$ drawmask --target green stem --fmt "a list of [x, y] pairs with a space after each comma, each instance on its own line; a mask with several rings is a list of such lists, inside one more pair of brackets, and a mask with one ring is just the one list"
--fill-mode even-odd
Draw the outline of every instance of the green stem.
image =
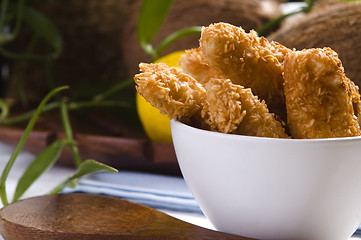
[[282, 21], [286, 18], [293, 15], [304, 12], [308, 12], [312, 10], [313, 6], [313, 0], [304, 0], [304, 2], [308, 5], [292, 12], [285, 14], [283, 14], [267, 22], [258, 29], [255, 31], [257, 32], [259, 36], [264, 36], [267, 34], [276, 26]]
[[[68, 109], [71, 110], [79, 110], [79, 109], [87, 107], [87, 108], [92, 107], [130, 107], [129, 103], [117, 101], [103, 101], [99, 102], [93, 101], [85, 101], [83, 102], [70, 102], [68, 105]], [[13, 125], [22, 122], [31, 118], [35, 112], [35, 109], [15, 117], [10, 118], [6, 118], [1, 121], [1, 124], [8, 125]], [[48, 104], [43, 107], [42, 112], [47, 112], [51, 110], [53, 110], [59, 107], [61, 102], [57, 101]]]
[[74, 140], [70, 122], [68, 112], [68, 108], [66, 103], [65, 100], [61, 100], [60, 103], [60, 107], [61, 117], [65, 134], [67, 140], [72, 153], [72, 155], [74, 159], [74, 161], [77, 167], [79, 167], [82, 162], [80, 154], [78, 149], [76, 145]]
[[47, 55], [39, 55], [25, 54], [21, 54], [15, 53], [8, 51], [5, 49], [0, 45], [0, 54], [4, 56], [5, 57], [18, 60], [29, 60], [40, 61], [44, 61], [52, 58], [52, 56], [51, 54]]
[[[8, 7], [8, 0], [2, 0], [1, 3], [1, 7], [0, 24], [0, 36], [2, 36], [2, 35], [6, 17], [7, 14], [6, 14]], [[1, 41], [0, 43], [1, 45]]]
[[0, 118], [0, 122], [8, 116], [9, 112], [9, 108], [5, 101], [2, 99], [0, 99], [0, 107], [1, 111]]
[[77, 110], [82, 108], [97, 107], [130, 107], [130, 105], [129, 104], [125, 102], [115, 101], [103, 101], [99, 102], [93, 101], [84, 101], [82, 102], [75, 102], [69, 103], [69, 107], [67, 107], [71, 110]]
[[11, 34], [11, 40], [12, 40], [17, 37], [18, 34], [21, 27], [22, 22], [23, 18], [24, 9], [25, 5], [25, 0], [19, 0], [18, 3], [17, 13], [17, 17], [15, 25], [14, 30]]
[[121, 90], [129, 86], [134, 82], [133, 78], [131, 78], [117, 84], [113, 86], [109, 89], [103, 93], [97, 95], [92, 99], [97, 102], [98, 102], [102, 100], [106, 99], [112, 96]]
[[304, 0], [304, 1], [307, 5], [305, 12], [308, 12], [312, 10], [314, 5], [314, 0]]
[[202, 30], [202, 27], [198, 26], [194, 26], [192, 27], [184, 28], [169, 35], [161, 42], [155, 50], [153, 56], [154, 60], [158, 58], [160, 58], [159, 57], [164, 49], [177, 40], [182, 37], [195, 34], [200, 34]]
[[4, 44], [11, 41], [16, 38], [18, 34], [21, 27], [22, 22], [23, 18], [24, 9], [25, 5], [25, 0], [19, 0], [17, 9], [15, 26], [13, 32], [6, 34], [2, 34], [2, 30], [4, 26], [5, 22], [6, 12], [8, 8], [8, 4], [7, 0], [3, 2], [2, 7], [0, 27], [0, 44]]
[[151, 44], [147, 42], [140, 42], [140, 45], [145, 52], [146, 53], [151, 56], [154, 56], [155, 52], [155, 50]]
[[[19, 123], [29, 119], [33, 116], [36, 111], [37, 110], [34, 110], [30, 111], [15, 117], [3, 119], [1, 123], [5, 125], [11, 125]], [[46, 105], [42, 108], [42, 112], [45, 112], [58, 108], [60, 104], [58, 103], [60, 102], [53, 102]]]
[[[27, 106], [28, 103], [25, 89], [25, 85], [24, 81], [25, 77], [24, 76], [27, 66], [28, 61], [26, 60], [21, 60], [19, 64], [19, 68], [17, 72], [15, 73], [16, 77], [16, 85], [20, 100], [24, 106]], [[30, 54], [34, 49], [37, 42], [39, 38], [39, 36], [38, 34], [34, 34], [31, 39], [28, 45], [25, 53], [28, 54]]]
[[298, 13], [304, 12], [303, 8], [293, 12], [291, 12], [287, 14], [283, 14], [267, 22], [259, 28], [256, 31], [259, 36], [263, 36], [267, 34], [271, 29], [277, 25], [286, 18], [290, 16], [294, 15]]
[[19, 142], [6, 165], [2, 173], [0, 180], [0, 197], [2, 202], [4, 206], [8, 204], [8, 200], [6, 192], [6, 185], [5, 187], [6, 180], [13, 165], [17, 157], [21, 151], [27, 140], [38, 118], [41, 113], [43, 108], [48, 100], [60, 91], [69, 88], [66, 86], [62, 87], [60, 87], [56, 89], [55, 89], [45, 96], [45, 97], [40, 103], [37, 109], [32, 117], [29, 122]]

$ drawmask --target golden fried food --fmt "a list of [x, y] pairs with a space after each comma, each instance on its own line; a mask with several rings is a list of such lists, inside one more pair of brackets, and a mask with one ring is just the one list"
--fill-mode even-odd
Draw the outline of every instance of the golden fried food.
[[139, 66], [142, 73], [135, 75], [134, 79], [137, 85], [137, 91], [149, 102], [155, 107], [159, 109], [161, 113], [166, 115], [170, 118], [189, 122], [191, 118], [200, 116], [201, 106], [201, 100], [205, 93], [205, 89], [194, 79], [190, 76], [181, 72], [178, 68], [169, 67], [163, 63], [148, 64], [142, 63]]
[[181, 55], [180, 59], [179, 60], [179, 64], [184, 72], [190, 75], [196, 79], [196, 80], [202, 84], [205, 84], [209, 79], [214, 77], [218, 77], [219, 74], [214, 69], [210, 67], [204, 58], [204, 57], [199, 47], [198, 49], [194, 49], [186, 50], [185, 54]]
[[217, 23], [203, 29], [200, 41], [200, 48], [187, 50], [180, 58], [179, 63], [182, 69], [172, 68], [163, 63], [149, 64], [140, 64], [141, 73], [134, 76], [138, 92], [155, 107], [170, 118], [179, 120], [193, 126], [219, 132], [264, 137], [289, 138], [286, 132], [283, 121], [287, 121], [287, 128], [293, 138], [327, 138], [357, 136], [361, 136], [361, 103], [359, 89], [351, 80], [346, 77], [340, 60], [336, 52], [328, 48], [318, 49], [310, 49], [299, 51], [289, 49], [274, 42], [268, 42], [264, 37], [258, 37], [254, 30], [247, 34], [242, 28], [223, 23]]
[[340, 137], [357, 136], [361, 135], [360, 126], [355, 115], [354, 106], [359, 96], [356, 86], [346, 77], [340, 60], [335, 52], [328, 48], [322, 49], [309, 49], [301, 51], [294, 51], [287, 54], [284, 64], [285, 94], [287, 109], [288, 124], [293, 138], [323, 138]]
[[221, 79], [211, 78], [205, 85], [206, 93], [203, 103], [202, 116], [207, 124], [211, 127], [211, 130], [226, 133], [232, 133], [244, 135], [265, 137], [286, 138], [288, 137], [281, 123], [275, 119], [274, 114], [270, 113], [264, 101], [260, 101], [257, 97], [252, 94], [251, 89], [247, 89], [239, 85], [234, 84], [228, 79]]
[[164, 63], [148, 64], [141, 63], [140, 66], [142, 73], [135, 75], [134, 79], [137, 84], [137, 89], [140, 94], [155, 107], [170, 118], [181, 120], [193, 125], [225, 133], [232, 133], [265, 137], [287, 137], [281, 123], [274, 119], [274, 114], [269, 113], [265, 103], [253, 95], [250, 89], [246, 89], [238, 85], [233, 84], [229, 79], [223, 79], [211, 78], [203, 87], [197, 81], [187, 74], [183, 73], [178, 69], [169, 67]]
[[232, 82], [252, 89], [252, 92], [261, 99], [265, 100], [270, 110], [278, 115], [284, 120], [286, 119], [286, 111], [283, 86], [284, 81], [282, 77], [284, 56], [291, 50], [274, 42], [268, 42], [264, 37], [258, 37], [254, 30], [247, 34], [241, 27], [237, 27], [226, 23], [217, 23], [203, 29], [200, 41], [200, 46], [205, 58], [211, 67], [222, 74], [225, 78], [229, 78]]
[[359, 91], [359, 87], [352, 81], [350, 79], [351, 86], [352, 100], [354, 113], [357, 118], [358, 122], [361, 128], [361, 103]]

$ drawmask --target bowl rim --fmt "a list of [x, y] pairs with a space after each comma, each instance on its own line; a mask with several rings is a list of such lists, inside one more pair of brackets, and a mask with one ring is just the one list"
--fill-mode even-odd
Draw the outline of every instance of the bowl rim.
[[361, 141], [361, 136], [348, 137], [326, 138], [318, 138], [306, 139], [284, 138], [278, 138], [266, 137], [250, 136], [233, 134], [229, 134], [202, 129], [195, 127], [191, 126], [180, 121], [175, 119], [171, 119], [171, 127], [173, 133], [173, 125], [177, 125], [181, 126], [187, 130], [190, 131], [194, 131], [198, 133], [198, 134], [214, 136], [222, 138], [226, 138], [230, 139], [239, 140], [244, 139], [258, 141], [279, 142], [277, 141], [284, 142], [305, 142], [309, 143], [330, 142], [346, 142]]

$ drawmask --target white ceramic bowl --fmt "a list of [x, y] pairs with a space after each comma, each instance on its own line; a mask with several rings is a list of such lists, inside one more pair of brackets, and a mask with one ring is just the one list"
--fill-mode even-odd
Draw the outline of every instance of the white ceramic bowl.
[[172, 120], [171, 124], [174, 146], [181, 170], [187, 184], [205, 215], [217, 229], [221, 231], [258, 239], [266, 239], [289, 240], [293, 239], [322, 240], [347, 240], [361, 223], [361, 137], [325, 139], [281, 139], [254, 137], [225, 134], [207, 131], [188, 126], [178, 121]]

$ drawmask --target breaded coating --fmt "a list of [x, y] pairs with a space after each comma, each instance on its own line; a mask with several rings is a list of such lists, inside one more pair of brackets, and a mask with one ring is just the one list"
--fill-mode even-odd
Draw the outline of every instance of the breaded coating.
[[200, 41], [200, 46], [203, 54], [210, 66], [218, 71], [226, 78], [231, 79], [233, 83], [238, 84], [252, 89], [252, 92], [261, 99], [265, 100], [270, 110], [278, 115], [284, 120], [286, 120], [286, 111], [283, 86], [284, 81], [282, 76], [283, 70], [283, 63], [285, 55], [291, 50], [275, 42], [268, 42], [268, 40], [262, 37], [258, 37], [255, 31], [251, 31], [247, 34], [241, 27], [237, 27], [226, 23], [217, 23], [203, 29]]
[[204, 84], [211, 78], [218, 77], [219, 74], [212, 68], [210, 67], [204, 58], [203, 54], [199, 48], [196, 49], [192, 49], [186, 50], [185, 54], [181, 55], [180, 59], [179, 60], [179, 64], [184, 72], [190, 75], [196, 79], [196, 80], [202, 84]]
[[149, 102], [170, 118], [177, 119], [192, 125], [225, 133], [231, 133], [264, 137], [288, 137], [280, 122], [274, 119], [274, 114], [269, 113], [265, 103], [253, 95], [250, 89], [246, 89], [239, 85], [232, 84], [231, 80], [211, 78], [205, 85], [206, 89], [188, 74], [183, 73], [178, 69], [170, 67], [162, 63], [149, 64], [141, 63], [140, 66], [142, 73], [135, 75], [134, 79], [137, 84], [137, 91]]
[[359, 87], [352, 81], [350, 80], [351, 85], [352, 99], [354, 113], [357, 118], [359, 124], [361, 127], [361, 103], [359, 91]]
[[166, 115], [170, 118], [189, 122], [191, 118], [200, 116], [201, 106], [201, 99], [205, 94], [205, 89], [194, 79], [190, 76], [181, 72], [178, 68], [169, 67], [163, 63], [148, 64], [142, 63], [139, 66], [142, 73], [135, 75], [134, 79], [137, 85], [137, 91], [149, 102], [155, 107], [159, 109], [161, 113]]
[[281, 123], [275, 119], [274, 114], [270, 113], [264, 101], [260, 101], [257, 97], [252, 94], [251, 89], [247, 89], [239, 85], [234, 84], [228, 79], [221, 79], [211, 78], [205, 85], [206, 93], [203, 103], [202, 116], [207, 124], [211, 127], [211, 130], [226, 133], [232, 133], [244, 135], [264, 137], [286, 138], [288, 137]]
[[360, 126], [353, 110], [357, 98], [359, 99], [356, 86], [346, 77], [340, 60], [335, 52], [329, 48], [311, 49], [290, 52], [286, 57], [284, 63], [285, 93], [287, 109], [288, 123], [291, 133], [294, 138], [323, 138], [360, 136]]

